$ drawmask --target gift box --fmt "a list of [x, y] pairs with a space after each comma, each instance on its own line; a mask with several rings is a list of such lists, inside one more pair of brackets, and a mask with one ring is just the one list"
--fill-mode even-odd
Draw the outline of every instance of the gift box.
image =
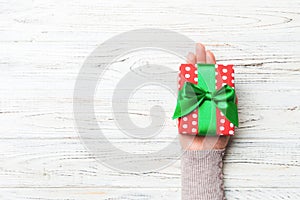
[[233, 65], [211, 64], [181, 64], [178, 81], [178, 98], [176, 107], [173, 118], [178, 120], [178, 133], [204, 136], [229, 135], [234, 135], [235, 127], [238, 123], [237, 100], [234, 87], [234, 70]]

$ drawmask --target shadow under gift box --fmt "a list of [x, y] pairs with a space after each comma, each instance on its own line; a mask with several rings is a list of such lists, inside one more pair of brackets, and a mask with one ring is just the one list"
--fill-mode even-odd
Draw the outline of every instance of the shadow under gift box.
[[[185, 82], [189, 82], [194, 84], [198, 84], [198, 78], [200, 79], [205, 74], [201, 74], [200, 73], [198, 77], [199, 70], [198, 69], [199, 67], [214, 68], [215, 74], [215, 80], [214, 78], [215, 86], [216, 91], [226, 84], [233, 88], [234, 88], [234, 69], [232, 64], [225, 65], [219, 64], [195, 64], [197, 65], [189, 64], [181, 64], [180, 69], [178, 80], [178, 89], [181, 90]], [[213, 133], [199, 133], [199, 123], [201, 123], [201, 115], [198, 121], [199, 114], [199, 110], [196, 109], [187, 115], [182, 117], [178, 118], [178, 129], [179, 133], [183, 134], [198, 135], [209, 135], [213, 136], [218, 135], [234, 135], [235, 128], [233, 123], [228, 120], [217, 107], [214, 118], [216, 126], [216, 131]]]

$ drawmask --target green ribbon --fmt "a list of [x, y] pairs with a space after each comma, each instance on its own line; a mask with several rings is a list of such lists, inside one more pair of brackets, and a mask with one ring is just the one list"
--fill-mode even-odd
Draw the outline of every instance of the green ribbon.
[[[236, 99], [235, 90], [231, 87], [229, 85], [225, 85], [221, 88], [219, 90], [215, 90], [215, 83], [212, 88], [208, 86], [213, 84], [204, 82], [207, 81], [207, 76], [202, 76], [198, 71], [198, 85], [189, 82], [185, 82], [182, 89], [178, 91], [178, 98], [176, 108], [174, 113], [173, 118], [174, 119], [185, 116], [190, 113], [197, 108], [199, 109], [198, 116], [199, 135], [216, 135], [216, 107], [221, 111], [228, 120], [236, 126], [238, 126], [238, 111], [236, 103]], [[209, 68], [206, 69], [210, 70]], [[200, 79], [203, 78], [203, 80]]]

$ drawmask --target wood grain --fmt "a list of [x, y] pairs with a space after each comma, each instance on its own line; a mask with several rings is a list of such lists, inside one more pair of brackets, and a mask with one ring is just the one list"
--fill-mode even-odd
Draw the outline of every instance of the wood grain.
[[[236, 67], [236, 87], [239, 98], [240, 127], [225, 156], [225, 186], [228, 199], [300, 199], [300, 135], [300, 102], [300, 43], [299, 12], [300, 2], [296, 0], [286, 1], [279, 0], [227, 1], [155, 1], [87, 0], [66, 1], [50, 0], [40, 1], [18, 0], [14, 1], [2, 0], [0, 4], [0, 148], [0, 199], [43, 199], [47, 200], [78, 199], [168, 199], [180, 199], [180, 160], [166, 168], [148, 173], [140, 174], [118, 172], [103, 166], [82, 144], [74, 123], [73, 108], [73, 95], [76, 78], [83, 63], [89, 54], [102, 42], [122, 32], [140, 28], [162, 28], [176, 31], [205, 44], [207, 48], [215, 53], [218, 63], [234, 63]], [[120, 148], [136, 153], [145, 153], [161, 149], [176, 137], [176, 123], [168, 118], [165, 124], [163, 133], [154, 139], [146, 142], [138, 141], [127, 137], [119, 131], [112, 118], [110, 106], [110, 93], [114, 84], [107, 84], [101, 88], [102, 94], [95, 102], [96, 117], [110, 142]], [[167, 92], [162, 95], [147, 88], [132, 102], [129, 112], [135, 122], [145, 124], [149, 123], [149, 110], [153, 102], [165, 106], [167, 115], [171, 113], [176, 100], [173, 95]], [[147, 56], [137, 54], [116, 64], [108, 73], [121, 77], [123, 73], [121, 66], [131, 67], [142, 62], [151, 61], [164, 64], [176, 70], [181, 60], [171, 60], [168, 55], [158, 53]], [[113, 78], [108, 78], [108, 82], [114, 82]], [[142, 100], [147, 97], [148, 103]]]

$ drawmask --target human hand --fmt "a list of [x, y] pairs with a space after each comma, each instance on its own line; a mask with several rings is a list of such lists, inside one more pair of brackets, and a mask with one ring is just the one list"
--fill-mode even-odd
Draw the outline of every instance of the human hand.
[[[179, 137], [182, 148], [186, 150], [200, 150], [219, 149], [224, 149], [227, 145], [230, 138], [230, 136], [198, 136], [179, 134]], [[202, 63], [215, 64], [216, 62], [215, 57], [213, 53], [205, 49], [205, 46], [197, 42], [196, 47], [196, 54], [192, 53], [189, 53], [187, 57], [187, 63], [195, 64], [198, 63]]]

